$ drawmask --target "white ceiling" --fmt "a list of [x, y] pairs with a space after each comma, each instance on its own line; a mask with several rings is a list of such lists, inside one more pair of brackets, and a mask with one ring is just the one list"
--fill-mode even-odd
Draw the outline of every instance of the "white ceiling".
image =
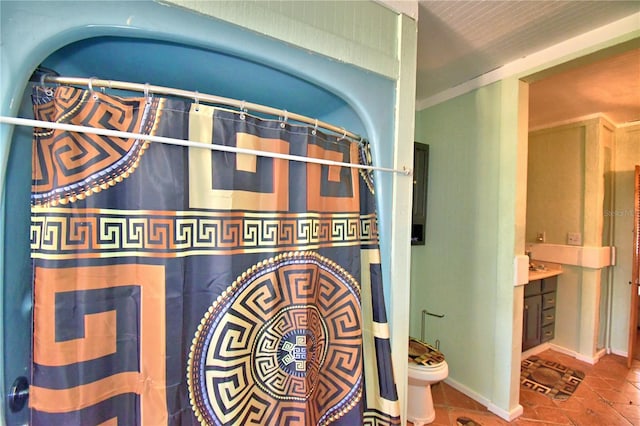
[[[522, 58], [599, 27], [640, 12], [640, 1], [445, 1], [419, 0], [417, 79], [416, 99], [419, 104], [447, 90]], [[563, 113], [561, 119], [545, 112], [545, 117], [530, 117], [538, 125], [544, 121], [557, 121], [603, 111], [594, 111], [605, 107], [618, 112], [609, 112], [624, 121], [639, 120], [640, 96], [630, 90], [640, 88], [640, 50], [608, 64], [602, 64], [606, 72], [594, 65], [582, 72], [576, 71], [562, 79], [553, 80], [545, 84], [541, 81], [531, 85], [530, 96], [537, 106], [533, 113], [539, 108], [544, 112], [548, 106], [554, 106], [556, 111]], [[576, 93], [568, 98], [569, 104], [560, 104], [561, 99], [549, 99], [557, 91], [569, 92], [568, 82]], [[623, 112], [616, 104], [621, 102], [611, 93], [628, 94], [624, 106], [636, 109], [635, 113]], [[537, 89], [544, 90], [545, 96], [536, 93]]]

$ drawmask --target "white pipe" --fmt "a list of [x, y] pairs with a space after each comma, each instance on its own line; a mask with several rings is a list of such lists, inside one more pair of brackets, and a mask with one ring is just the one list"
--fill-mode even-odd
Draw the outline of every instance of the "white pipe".
[[143, 92], [147, 95], [156, 93], [158, 94], [169, 95], [192, 99], [198, 102], [206, 102], [216, 104], [222, 104], [235, 107], [244, 110], [249, 110], [264, 113], [275, 116], [280, 116], [289, 119], [309, 124], [329, 130], [343, 137], [348, 137], [358, 141], [361, 137], [340, 127], [302, 115], [275, 108], [262, 105], [224, 97], [180, 89], [154, 85], [110, 80], [106, 80], [95, 78], [65, 77], [49, 75], [45, 74], [42, 78], [43, 82], [54, 83], [68, 85], [80, 85], [87, 86], [91, 91], [95, 87]]
[[29, 119], [16, 117], [0, 116], [0, 123], [10, 124], [31, 127], [35, 127], [62, 130], [81, 133], [87, 133], [122, 138], [130, 138], [182, 146], [191, 147], [203, 148], [211, 150], [253, 155], [265, 157], [276, 158], [302, 162], [370, 170], [399, 173], [405, 175], [409, 175], [413, 172], [405, 167], [401, 170], [388, 168], [364, 165], [341, 162], [336, 161], [285, 154], [206, 143], [197, 141], [184, 140], [166, 137], [127, 132], [83, 126]]

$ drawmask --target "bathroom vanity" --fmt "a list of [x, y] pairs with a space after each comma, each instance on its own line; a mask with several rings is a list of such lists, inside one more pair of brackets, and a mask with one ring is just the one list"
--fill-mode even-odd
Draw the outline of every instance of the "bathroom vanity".
[[529, 272], [529, 283], [525, 285], [524, 292], [523, 321], [522, 349], [523, 351], [550, 340], [554, 338], [555, 322], [555, 315], [557, 280], [561, 270], [555, 269], [545, 269], [543, 270], [534, 270]]

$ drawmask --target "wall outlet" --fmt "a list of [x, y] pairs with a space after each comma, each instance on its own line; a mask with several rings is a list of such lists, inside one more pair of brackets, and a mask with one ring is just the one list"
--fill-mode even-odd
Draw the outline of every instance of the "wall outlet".
[[576, 245], [578, 246], [582, 245], [582, 238], [581, 233], [573, 233], [569, 232], [568, 234], [567, 232], [567, 244], [570, 245]]

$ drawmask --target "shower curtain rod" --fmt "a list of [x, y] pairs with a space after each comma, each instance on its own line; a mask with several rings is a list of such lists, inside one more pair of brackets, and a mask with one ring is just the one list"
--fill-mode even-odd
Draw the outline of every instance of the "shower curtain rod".
[[101, 79], [94, 77], [89, 78], [73, 77], [66, 77], [48, 74], [42, 74], [41, 82], [69, 85], [78, 85], [87, 86], [91, 91], [95, 87], [143, 92], [147, 96], [154, 94], [161, 94], [193, 99], [197, 102], [201, 101], [216, 104], [222, 104], [234, 107], [246, 112], [251, 111], [282, 117], [285, 122], [289, 119], [323, 128], [339, 135], [358, 141], [362, 139], [362, 137], [344, 129], [322, 121], [284, 110], [235, 99], [180, 89], [154, 85]]
[[185, 140], [159, 136], [150, 135], [106, 129], [37, 120], [17, 117], [0, 116], [0, 123], [10, 124], [29, 127], [35, 127], [83, 133], [87, 133], [122, 138], [130, 138], [189, 147], [195, 147], [218, 151], [238, 153], [310, 163], [345, 167], [410, 175], [412, 174], [412, 170], [405, 167], [401, 170], [381, 167], [348, 163], [316, 158], [312, 158], [286, 154], [221, 145], [206, 143], [198, 141]]

